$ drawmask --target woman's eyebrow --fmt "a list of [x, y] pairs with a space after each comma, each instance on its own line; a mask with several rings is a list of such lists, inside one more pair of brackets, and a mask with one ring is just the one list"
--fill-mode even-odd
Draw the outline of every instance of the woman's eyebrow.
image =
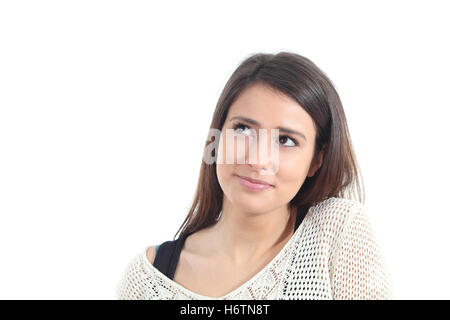
[[[306, 141], [307, 141], [306, 136], [302, 133], [295, 130], [288, 128], [279, 126], [275, 128], [278, 129], [282, 132], [286, 133], [293, 134], [297, 135], [301, 137]], [[255, 120], [245, 117], [239, 116], [235, 116], [230, 119], [230, 121], [236, 119], [238, 119], [246, 122], [258, 127], [261, 127], [260, 123]]]

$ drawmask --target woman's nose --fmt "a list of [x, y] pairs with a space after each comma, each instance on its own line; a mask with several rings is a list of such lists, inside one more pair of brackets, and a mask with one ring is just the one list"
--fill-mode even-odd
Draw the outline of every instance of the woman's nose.
[[277, 134], [269, 132], [267, 129], [258, 129], [258, 139], [255, 141], [249, 140], [248, 156], [247, 163], [256, 170], [267, 170], [271, 168], [276, 161], [277, 160], [273, 158], [278, 156], [278, 144], [274, 143]]

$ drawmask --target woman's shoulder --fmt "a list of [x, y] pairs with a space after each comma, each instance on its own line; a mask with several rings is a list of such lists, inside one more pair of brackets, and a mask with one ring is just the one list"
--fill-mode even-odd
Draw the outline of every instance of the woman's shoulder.
[[120, 280], [117, 285], [116, 292], [117, 299], [124, 299], [128, 300], [141, 299], [146, 299], [150, 297], [157, 297], [158, 293], [153, 291], [154, 287], [152, 285], [155, 278], [155, 268], [152, 267], [156, 253], [154, 244], [147, 247], [138, 254], [135, 255], [127, 264]]
[[361, 202], [351, 199], [334, 197], [330, 197], [318, 203], [311, 208], [311, 216], [317, 220], [324, 220], [328, 221], [333, 220], [345, 221], [355, 215], [364, 213], [364, 206]]
[[150, 245], [152, 246], [148, 246], [145, 250], [146, 259], [147, 259], [149, 263], [153, 265], [156, 254], [156, 250], [158, 246], [156, 245]]
[[135, 277], [138, 274], [144, 277], [148, 277], [149, 275], [153, 275], [154, 268], [153, 266], [156, 255], [158, 245], [148, 245], [142, 250], [137, 254], [134, 255], [132, 259], [128, 261], [125, 270], [125, 274], [131, 275], [132, 273]]
[[324, 200], [311, 207], [311, 208], [305, 219], [306, 228], [311, 228], [317, 232], [317, 236], [328, 239], [331, 242], [337, 241], [344, 232], [345, 234], [346, 227], [349, 223], [357, 218], [365, 215], [364, 206], [361, 202], [355, 200], [344, 198], [331, 197]]

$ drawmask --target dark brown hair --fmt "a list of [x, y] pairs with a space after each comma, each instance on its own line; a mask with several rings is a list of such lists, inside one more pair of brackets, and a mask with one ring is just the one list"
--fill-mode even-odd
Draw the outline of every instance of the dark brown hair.
[[[322, 164], [313, 177], [307, 177], [300, 189], [289, 204], [289, 209], [302, 207], [307, 209], [326, 199], [333, 197], [353, 199], [364, 204], [364, 195], [362, 179], [353, 149], [342, 104], [338, 94], [331, 80], [312, 61], [298, 54], [287, 52], [280, 52], [276, 54], [266, 54], [260, 53], [252, 55], [243, 60], [233, 73], [223, 89], [215, 109], [210, 127], [215, 129], [222, 130], [229, 108], [243, 90], [250, 85], [258, 83], [267, 85], [298, 102], [313, 119], [316, 131], [313, 162], [320, 150], [324, 151]], [[215, 224], [222, 209], [223, 193], [216, 174], [216, 163], [208, 164], [202, 161], [195, 194], [188, 214], [178, 232], [181, 237]], [[205, 152], [212, 152], [206, 147], [211, 143], [218, 145], [218, 141], [209, 142], [209, 136], [205, 145]]]

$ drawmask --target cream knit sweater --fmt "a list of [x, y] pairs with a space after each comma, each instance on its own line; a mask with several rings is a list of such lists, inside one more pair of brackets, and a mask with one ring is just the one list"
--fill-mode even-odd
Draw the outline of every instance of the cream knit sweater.
[[249, 280], [224, 296], [218, 298], [204, 296], [191, 291], [166, 277], [147, 260], [146, 253], [147, 247], [129, 263], [117, 287], [116, 298], [131, 300], [140, 299], [196, 299], [200, 300], [213, 299], [273, 299], [394, 299], [389, 275], [385, 267], [384, 261], [363, 205], [357, 201], [333, 197], [325, 200], [310, 208], [304, 219], [296, 231], [280, 252], [261, 270]]

